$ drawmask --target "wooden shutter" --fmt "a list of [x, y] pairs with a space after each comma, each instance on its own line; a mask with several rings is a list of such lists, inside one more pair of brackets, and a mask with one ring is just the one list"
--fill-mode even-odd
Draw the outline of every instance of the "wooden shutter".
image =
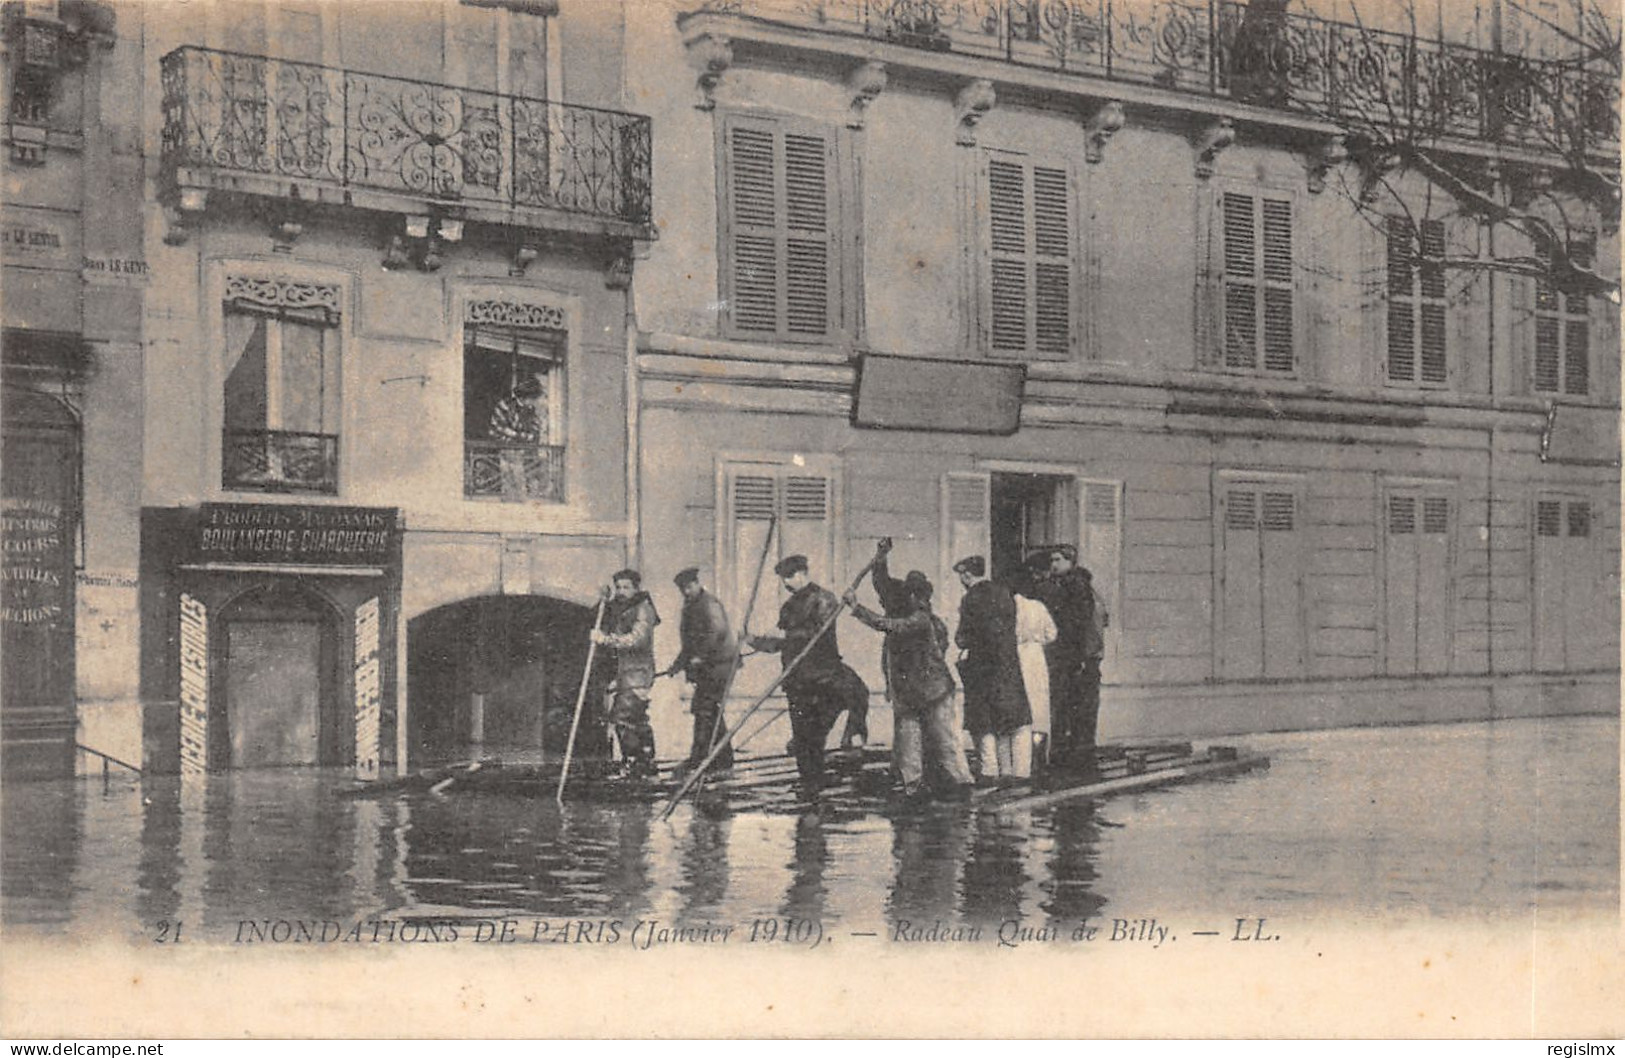
[[1388, 674], [1440, 673], [1449, 671], [1451, 650], [1450, 517], [1451, 504], [1448, 496], [1423, 490], [1388, 490], [1384, 547], [1384, 659]]
[[1259, 491], [1252, 485], [1226, 484], [1221, 486], [1221, 597], [1218, 672], [1222, 678], [1241, 679], [1263, 675], [1263, 620], [1260, 578], [1260, 556]]
[[1271, 485], [1260, 488], [1260, 537], [1259, 568], [1262, 621], [1264, 675], [1271, 677], [1298, 675], [1302, 671], [1303, 616], [1301, 610], [1301, 536], [1297, 496], [1294, 490]]
[[1079, 484], [1081, 492], [1079, 562], [1092, 572], [1094, 588], [1105, 602], [1110, 616], [1110, 624], [1107, 630], [1105, 662], [1110, 665], [1116, 661], [1122, 618], [1120, 612], [1121, 556], [1123, 541], [1123, 485], [1120, 481], [1098, 480], [1081, 480]]
[[1446, 284], [1442, 260], [1445, 250], [1445, 230], [1442, 220], [1424, 219], [1419, 231], [1407, 217], [1393, 216], [1387, 218], [1387, 378], [1390, 383], [1418, 383], [1441, 386], [1448, 381]]
[[782, 540], [781, 555], [804, 554], [808, 558], [810, 579], [826, 587], [833, 587], [831, 520], [833, 502], [831, 478], [790, 466], [781, 476], [783, 502], [781, 510]]
[[[778, 519], [758, 595], [757, 616], [766, 619], [774, 586], [773, 565], [788, 554], [805, 554], [809, 563], [809, 577], [828, 588], [833, 584], [835, 481], [834, 472], [783, 462], [762, 460], [724, 463], [723, 474], [723, 519], [719, 534], [721, 542], [719, 587], [734, 619], [742, 619], [773, 519]], [[771, 625], [757, 620], [758, 628]]]
[[1073, 348], [1074, 254], [1075, 237], [1070, 179], [1067, 168], [1006, 157], [989, 157], [985, 169], [988, 209], [987, 232], [987, 293], [984, 301], [988, 347], [994, 355], [1039, 358], [1065, 358]]
[[834, 231], [838, 200], [833, 136], [827, 128], [737, 115], [726, 123], [724, 149], [726, 202], [723, 274], [730, 332], [740, 336], [808, 341], [828, 338], [837, 330], [838, 254]]
[[1292, 203], [1289, 198], [1257, 196], [1231, 191], [1221, 194], [1223, 258], [1222, 301], [1223, 366], [1235, 370], [1287, 374], [1295, 371], [1295, 286]]
[[1555, 497], [1540, 497], [1535, 503], [1534, 576], [1534, 650], [1533, 667], [1538, 671], [1554, 671], [1566, 668], [1567, 564], [1569, 557], [1565, 537], [1564, 501]]
[[[1537, 393], [1589, 395], [1591, 331], [1588, 299], [1583, 294], [1562, 292], [1543, 273], [1533, 281], [1534, 334], [1533, 343], [1534, 355], [1533, 386]], [[1594, 239], [1580, 238], [1571, 242], [1567, 252], [1578, 265], [1589, 267], [1594, 256]], [[1551, 259], [1549, 251], [1537, 246], [1535, 253], [1543, 268], [1549, 268]]]
[[984, 472], [947, 472], [941, 479], [942, 514], [941, 533], [940, 600], [934, 609], [952, 626], [964, 591], [951, 567], [961, 559], [973, 555], [981, 555], [990, 562], [990, 497], [991, 475]]

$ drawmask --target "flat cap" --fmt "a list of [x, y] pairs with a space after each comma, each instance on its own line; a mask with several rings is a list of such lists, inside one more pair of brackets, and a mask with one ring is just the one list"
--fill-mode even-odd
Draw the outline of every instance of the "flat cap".
[[696, 567], [689, 567], [683, 569], [676, 574], [674, 578], [674, 584], [681, 588], [687, 584], [699, 581], [699, 569]]
[[953, 565], [953, 571], [957, 573], [967, 573], [975, 577], [983, 577], [986, 573], [986, 562], [982, 555], [973, 555], [961, 559]]
[[795, 554], [786, 557], [778, 562], [774, 568], [775, 574], [782, 578], [791, 576], [799, 572], [807, 572], [809, 568], [808, 560], [805, 555]]

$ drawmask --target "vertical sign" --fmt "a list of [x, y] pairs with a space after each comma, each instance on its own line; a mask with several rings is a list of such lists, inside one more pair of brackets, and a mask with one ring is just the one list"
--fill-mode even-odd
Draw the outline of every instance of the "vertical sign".
[[180, 598], [180, 765], [183, 781], [200, 779], [207, 774], [208, 754], [209, 664], [207, 610], [203, 602], [183, 593]]
[[357, 779], [376, 780], [379, 772], [381, 695], [379, 650], [380, 646], [380, 601], [377, 596], [369, 599], [356, 610], [355, 621], [354, 709], [355, 713], [355, 771]]

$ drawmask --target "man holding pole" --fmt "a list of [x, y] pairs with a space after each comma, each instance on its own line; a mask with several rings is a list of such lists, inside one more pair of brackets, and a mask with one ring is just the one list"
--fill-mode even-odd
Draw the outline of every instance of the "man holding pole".
[[[843, 605], [834, 594], [809, 580], [807, 557], [793, 554], [780, 561], [774, 568], [790, 595], [781, 608], [777, 627], [781, 636], [750, 636], [749, 643], [757, 652], [780, 653], [785, 665], [783, 684], [788, 700], [792, 731], [792, 748], [805, 792], [812, 792], [823, 786], [823, 747], [835, 720], [855, 696], [850, 684], [857, 677], [842, 661], [833, 620]], [[864, 707], [868, 696], [864, 687]]]
[[680, 653], [665, 671], [669, 674], [683, 671], [694, 688], [691, 704], [693, 734], [688, 764], [691, 768], [703, 761], [713, 748], [721, 747], [713, 763], [716, 768], [725, 769], [732, 766], [733, 756], [723, 717], [725, 695], [737, 661], [737, 645], [723, 604], [700, 584], [698, 569], [691, 567], [680, 571], [673, 580], [684, 597], [680, 626]]
[[617, 658], [617, 673], [614, 698], [610, 713], [630, 775], [636, 777], [653, 775], [655, 770], [655, 742], [648, 714], [650, 694], [655, 677], [653, 646], [654, 628], [660, 621], [650, 596], [641, 589], [641, 576], [636, 570], [624, 569], [614, 573], [607, 623], [609, 632], [594, 628], [591, 633], [592, 642], [612, 648]]

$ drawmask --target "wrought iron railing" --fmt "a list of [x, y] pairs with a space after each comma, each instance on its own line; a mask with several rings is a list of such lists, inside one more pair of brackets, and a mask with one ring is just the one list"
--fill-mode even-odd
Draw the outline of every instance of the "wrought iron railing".
[[1227, 0], [701, 0], [696, 10], [744, 14], [772, 21], [861, 35], [921, 49], [991, 57], [1005, 62], [1234, 99], [1348, 123], [1393, 127], [1556, 150], [1608, 150], [1619, 141], [1618, 82], [1606, 72], [1572, 62], [1525, 58]]
[[335, 435], [285, 431], [257, 431], [225, 430], [223, 437], [222, 487], [257, 491], [337, 494], [338, 439]]
[[164, 114], [163, 155], [169, 173], [185, 168], [301, 179], [421, 196], [438, 203], [490, 204], [510, 208], [543, 208], [646, 225], [651, 215], [651, 131], [646, 116], [188, 46], [175, 50], [163, 58]]
[[465, 439], [465, 496], [470, 498], [497, 499], [510, 502], [537, 501], [561, 503], [565, 501], [564, 447]]

